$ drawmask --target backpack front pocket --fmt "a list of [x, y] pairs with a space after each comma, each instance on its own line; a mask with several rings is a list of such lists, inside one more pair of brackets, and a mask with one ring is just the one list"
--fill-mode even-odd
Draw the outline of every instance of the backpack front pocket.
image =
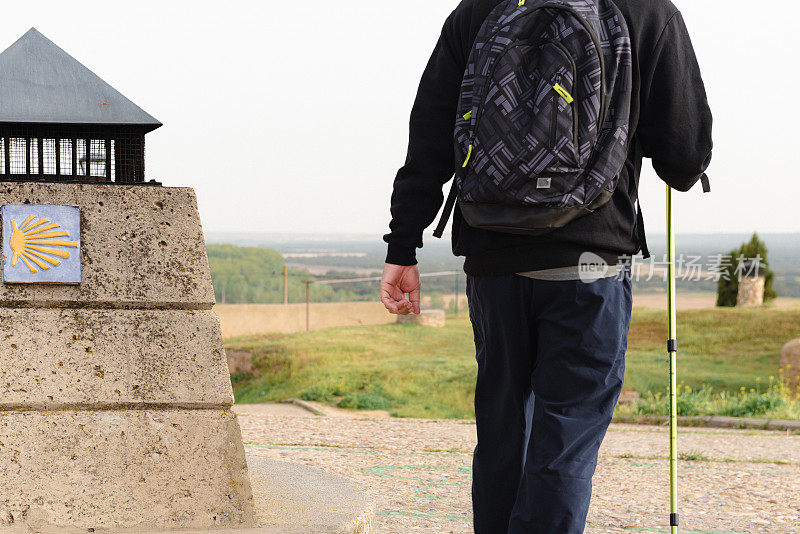
[[562, 44], [555, 41], [548, 41], [543, 46], [543, 63], [550, 66], [549, 72], [544, 78], [545, 83], [542, 89], [547, 95], [547, 100], [550, 106], [549, 127], [549, 142], [548, 146], [552, 152], [564, 165], [580, 167], [578, 127], [578, 109], [574, 90], [576, 79], [576, 66], [570, 53]]
[[578, 140], [577, 117], [575, 101], [571, 94], [564, 87], [562, 77], [558, 74], [549, 88], [551, 106], [550, 129], [550, 148], [561, 161], [567, 164], [578, 164], [577, 157], [579, 146]]

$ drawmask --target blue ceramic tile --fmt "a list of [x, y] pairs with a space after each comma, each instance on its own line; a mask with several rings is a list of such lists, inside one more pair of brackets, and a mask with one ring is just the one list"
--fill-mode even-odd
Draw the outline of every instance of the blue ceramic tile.
[[2, 220], [3, 280], [7, 283], [56, 283], [77, 284], [81, 282], [80, 242], [80, 212], [76, 206], [49, 205], [2, 205]]

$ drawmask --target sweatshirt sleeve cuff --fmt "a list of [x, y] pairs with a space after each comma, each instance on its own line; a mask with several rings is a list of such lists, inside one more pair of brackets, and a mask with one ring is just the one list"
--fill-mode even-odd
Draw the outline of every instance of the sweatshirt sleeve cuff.
[[388, 246], [388, 250], [386, 258], [386, 263], [404, 266], [416, 265], [417, 263], [415, 251], [415, 248], [411, 247], [407, 247], [400, 245], [390, 243]]

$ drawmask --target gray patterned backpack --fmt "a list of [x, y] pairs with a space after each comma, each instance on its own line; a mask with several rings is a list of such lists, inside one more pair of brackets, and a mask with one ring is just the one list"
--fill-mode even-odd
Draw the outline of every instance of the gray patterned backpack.
[[466, 222], [473, 227], [520, 234], [541, 234], [597, 209], [611, 198], [627, 154], [632, 65], [630, 38], [623, 16], [611, 0], [513, 0], [501, 2], [483, 23], [470, 54], [462, 83], [455, 128], [455, 158], [460, 164], [435, 235], [440, 238], [456, 199]]

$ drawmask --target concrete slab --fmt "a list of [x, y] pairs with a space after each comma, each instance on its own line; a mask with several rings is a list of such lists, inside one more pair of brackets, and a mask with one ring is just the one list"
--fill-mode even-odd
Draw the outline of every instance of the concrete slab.
[[263, 458], [248, 457], [247, 462], [253, 488], [257, 514], [261, 525], [260, 532], [282, 534], [332, 533], [366, 534], [372, 531], [375, 510], [373, 502], [356, 483], [342, 477], [300, 464], [276, 461]]
[[[192, 534], [369, 534], [374, 532], [375, 504], [359, 485], [345, 478], [330, 474], [322, 470], [295, 463], [279, 461], [248, 455], [247, 460], [259, 522], [259, 526], [252, 528], [213, 530], [188, 530]], [[155, 531], [143, 534], [159, 534]]]
[[176, 406], [231, 406], [233, 397], [217, 316], [211, 311], [169, 310], [0, 308], [0, 330], [6, 333], [0, 340], [0, 407], [56, 409], [64, 407], [105, 408], [129, 404], [170, 404]]
[[82, 273], [84, 282], [79, 286], [48, 286], [0, 285], [0, 306], [33, 305], [78, 307], [84, 303], [103, 307], [163, 307], [210, 309], [215, 302], [195, 194], [191, 188], [177, 188], [113, 185], [19, 182], [0, 182], [0, 204], [54, 204], [78, 206], [81, 212]]

